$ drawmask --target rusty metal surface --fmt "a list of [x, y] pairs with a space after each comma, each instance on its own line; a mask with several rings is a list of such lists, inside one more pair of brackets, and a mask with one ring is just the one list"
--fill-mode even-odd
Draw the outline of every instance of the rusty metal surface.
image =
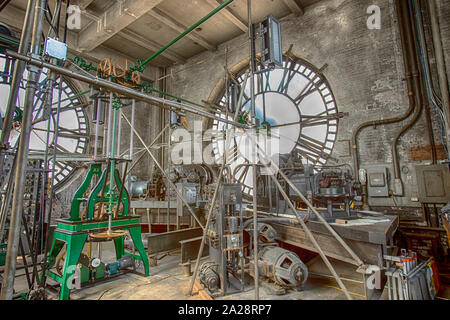
[[[199, 251], [202, 239], [202, 236], [191, 239], [187, 239], [187, 240], [180, 241], [181, 249], [181, 263], [185, 263], [189, 261], [189, 260], [193, 260], [197, 259], [198, 251]], [[207, 243], [205, 243], [201, 257], [207, 256], [209, 253], [209, 248]]]
[[[382, 266], [383, 264], [382, 258], [383, 252], [383, 248], [388, 244], [390, 239], [398, 228], [398, 218], [394, 216], [385, 216], [389, 218], [390, 222], [381, 222], [373, 225], [355, 226], [344, 226], [332, 225], [335, 230], [365, 263]], [[320, 246], [328, 257], [356, 265], [357, 263], [322, 224], [318, 222], [310, 221], [307, 224]], [[281, 223], [273, 223], [272, 225], [278, 233], [278, 240], [314, 252], [318, 252], [301, 227], [302, 226], [294, 226]]]
[[180, 241], [194, 238], [202, 235], [202, 228], [192, 228], [190, 229], [186, 229], [175, 231], [158, 234], [150, 234], [146, 236], [148, 243], [148, 254], [150, 255], [162, 252], [166, 252], [172, 250], [180, 248]]

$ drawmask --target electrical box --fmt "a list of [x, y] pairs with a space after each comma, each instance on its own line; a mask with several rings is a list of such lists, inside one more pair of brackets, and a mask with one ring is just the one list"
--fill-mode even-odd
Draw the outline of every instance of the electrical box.
[[234, 114], [239, 106], [240, 106], [240, 102], [238, 101], [240, 94], [241, 90], [241, 86], [237, 83], [231, 82], [231, 83], [228, 87], [229, 92], [228, 93], [228, 97], [229, 101], [228, 105], [229, 111], [230, 113]]
[[440, 203], [445, 204], [450, 202], [450, 176], [447, 165], [429, 165], [427, 166], [416, 166], [416, 170], [418, 190], [418, 195], [420, 203]]
[[368, 168], [367, 171], [367, 179], [368, 195], [371, 197], [389, 197], [389, 189], [388, 178], [389, 176], [387, 168]]
[[[193, 183], [188, 183], [184, 182], [186, 183], [178, 183], [177, 186], [179, 193], [181, 193], [187, 204], [191, 207], [196, 207], [197, 205], [197, 189], [198, 185]], [[177, 215], [180, 216], [184, 216], [186, 212], [184, 209], [184, 203], [177, 196]]]
[[260, 23], [261, 56], [261, 61], [262, 65], [269, 68], [273, 68], [277, 66], [283, 67], [282, 41], [281, 34], [281, 24], [273, 15], [269, 15], [267, 18]]
[[45, 54], [51, 57], [61, 60], [66, 60], [67, 56], [67, 45], [64, 43], [51, 38], [47, 38], [45, 48]]

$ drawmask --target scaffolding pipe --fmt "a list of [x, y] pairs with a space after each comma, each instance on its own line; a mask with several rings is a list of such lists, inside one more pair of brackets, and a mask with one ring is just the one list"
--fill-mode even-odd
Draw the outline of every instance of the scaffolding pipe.
[[[168, 175], [164, 170], [150, 150], [148, 146], [146, 145], [144, 141], [135, 128], [133, 130], [135, 134], [142, 144], [150, 156], [169, 183], [169, 184], [174, 190], [179, 199], [180, 199], [187, 208], [192, 217], [193, 217], [202, 229], [204, 230], [205, 228], [195, 213], [194, 213], [189, 205], [186, 200], [178, 190], [174, 183], [170, 180]], [[131, 123], [125, 115], [124, 113], [123, 117], [130, 127], [131, 127]]]
[[142, 62], [142, 66], [144, 66], [169, 48], [174, 44], [191, 32], [200, 25], [233, 2], [235, 0], [228, 0], [222, 4], [208, 14], [186, 30], [174, 39], [168, 44], [155, 53], [150, 57], [144, 61]]
[[76, 72], [44, 62], [40, 60], [22, 55], [10, 50], [6, 50], [7, 55], [16, 59], [22, 60], [29, 64], [55, 71], [57, 73], [95, 86], [103, 89], [110, 90], [122, 95], [152, 104], [159, 103], [158, 107], [177, 112], [183, 111], [225, 123], [241, 128], [248, 129], [247, 125], [221, 118], [215, 115], [185, 103], [173, 101], [162, 98], [149, 95], [118, 84], [112, 83], [102, 79], [80, 74]]
[[[14, 68], [7, 107], [1, 137], [1, 146], [4, 147], [8, 144], [17, 100], [19, 88], [23, 73], [25, 69], [25, 62], [19, 61], [15, 64]], [[25, 24], [22, 33], [18, 53], [25, 55], [28, 51], [30, 41], [32, 33], [36, 0], [29, 0], [28, 3], [25, 19]], [[3, 168], [3, 162], [0, 166], [0, 170]]]
[[[40, 68], [35, 66], [29, 66], [29, 74], [26, 92], [22, 125], [18, 152], [16, 156], [17, 160], [17, 165], [14, 182], [14, 189], [10, 222], [10, 228], [8, 238], [8, 243], [5, 270], [5, 280], [2, 288], [1, 297], [2, 300], [12, 300], [14, 292], [14, 286], [16, 262], [19, 244], [21, 225], [21, 219], [24, 203], [24, 193], [28, 155], [29, 144], [30, 140], [34, 101], [40, 74]], [[39, 0], [36, 4], [33, 28], [32, 45], [32, 55], [38, 56], [40, 49], [40, 41], [43, 24], [45, 0]]]

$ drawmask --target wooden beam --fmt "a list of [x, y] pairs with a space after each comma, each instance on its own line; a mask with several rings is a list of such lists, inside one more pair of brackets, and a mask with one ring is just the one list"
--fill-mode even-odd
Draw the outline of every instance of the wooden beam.
[[124, 0], [115, 2], [114, 1], [113, 5], [100, 15], [101, 23], [93, 23], [80, 32], [78, 42], [78, 50], [82, 52], [90, 51], [97, 47], [148, 12], [164, 0]]
[[[243, 21], [228, 7], [223, 10], [220, 13], [239, 28], [243, 31], [247, 33], [248, 31], [248, 25]], [[222, 4], [222, 3], [216, 0], [206, 0], [207, 3], [215, 8], [216, 7]]]
[[[158, 20], [167, 26], [180, 33], [181, 33], [187, 30], [189, 26], [185, 26], [166, 14], [160, 10], [155, 8], [146, 14]], [[186, 37], [197, 43], [206, 49], [214, 52], [217, 48], [216, 46], [210, 43], [194, 31], [193, 31], [186, 35]]]
[[302, 7], [298, 4], [296, 0], [281, 0], [286, 4], [284, 5], [288, 6], [291, 11], [292, 12], [297, 15], [303, 15], [304, 11]]
[[[145, 38], [138, 34], [130, 30], [124, 29], [118, 33], [118, 35], [129, 41], [134, 43], [150, 51], [155, 52], [159, 50], [163, 46], [146, 38]], [[169, 49], [164, 52], [161, 55], [175, 62], [183, 64], [187, 61], [183, 57]]]

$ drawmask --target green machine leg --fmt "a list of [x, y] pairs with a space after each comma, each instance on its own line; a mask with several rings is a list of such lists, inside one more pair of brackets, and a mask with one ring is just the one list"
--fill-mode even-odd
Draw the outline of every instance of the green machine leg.
[[114, 238], [114, 243], [116, 252], [116, 256], [117, 260], [121, 259], [124, 254], [124, 237], [120, 237], [115, 239]]
[[[72, 283], [72, 276], [74, 275], [77, 264], [88, 235], [86, 233], [69, 235], [55, 231], [54, 238], [48, 259], [48, 264], [42, 275], [48, 275], [57, 281], [61, 284], [60, 300], [68, 300]], [[65, 243], [67, 245], [63, 276], [61, 277], [54, 275], [48, 270], [52, 268], [55, 263], [55, 259], [64, 246]]]
[[148, 257], [143, 244], [141, 236], [141, 227], [139, 226], [135, 226], [137, 227], [133, 227], [129, 228], [129, 232], [132, 239], [134, 245], [140, 254], [141, 260], [144, 264], [145, 276], [149, 276], [149, 262]]
[[72, 284], [72, 277], [74, 274], [80, 255], [82, 251], [88, 235], [86, 234], [78, 234], [69, 236], [67, 243], [67, 249], [65, 262], [64, 267], [64, 272], [61, 281], [61, 285], [60, 300], [68, 300], [70, 291]]

